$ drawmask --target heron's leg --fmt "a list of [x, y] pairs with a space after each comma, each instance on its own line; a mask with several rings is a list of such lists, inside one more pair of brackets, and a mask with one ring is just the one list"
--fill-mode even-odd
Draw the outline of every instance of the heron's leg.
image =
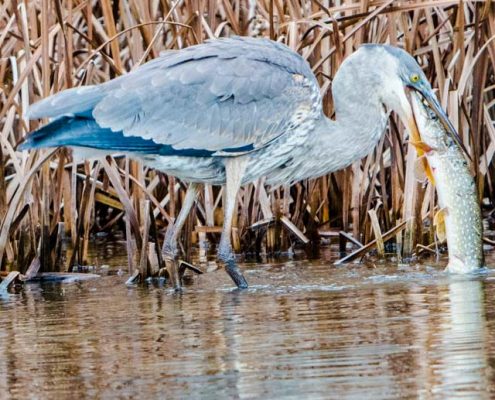
[[178, 262], [177, 258], [178, 254], [178, 239], [182, 228], [187, 219], [187, 218], [197, 196], [199, 184], [195, 183], [190, 183], [186, 192], [185, 198], [180, 211], [174, 223], [168, 226], [166, 233], [162, 252], [167, 265], [168, 272], [171, 280], [172, 285], [176, 288], [179, 288], [181, 284], [179, 274]]
[[226, 271], [239, 288], [247, 288], [248, 284], [235, 261], [235, 256], [231, 244], [231, 234], [232, 222], [237, 196], [244, 174], [247, 163], [247, 159], [241, 158], [232, 158], [225, 161], [226, 179], [225, 193], [224, 216], [224, 224], [218, 250], [218, 257], [225, 265]]

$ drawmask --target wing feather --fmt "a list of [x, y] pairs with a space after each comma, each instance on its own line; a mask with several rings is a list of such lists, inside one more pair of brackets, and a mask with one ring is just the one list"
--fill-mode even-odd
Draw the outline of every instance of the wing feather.
[[[212, 151], [250, 147], [260, 148], [288, 130], [292, 117], [301, 107], [314, 107], [314, 92], [319, 90], [314, 76], [305, 60], [282, 44], [266, 40], [243, 38], [233, 38], [213, 41], [179, 51], [169, 52], [128, 74], [98, 86], [85, 93], [84, 106], [72, 107], [76, 116], [79, 109], [91, 107], [92, 116], [100, 128], [120, 132], [125, 136], [136, 136], [179, 149], [194, 149]], [[60, 112], [71, 113], [71, 104], [77, 104], [77, 99], [71, 99], [69, 106], [60, 106]], [[46, 103], [55, 104], [68, 95], [62, 92]], [[36, 107], [36, 116], [43, 116], [44, 107]], [[293, 79], [297, 75], [307, 77], [304, 83], [301, 79]], [[56, 110], [51, 109], [49, 114], [56, 117]]]

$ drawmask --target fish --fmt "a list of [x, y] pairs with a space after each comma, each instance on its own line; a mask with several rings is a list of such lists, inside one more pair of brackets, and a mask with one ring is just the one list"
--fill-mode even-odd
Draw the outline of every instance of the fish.
[[[422, 142], [410, 143], [423, 152], [424, 156], [417, 158], [416, 169], [418, 179], [426, 179], [427, 174], [431, 172], [437, 194], [439, 209], [434, 218], [437, 238], [441, 242], [447, 241], [449, 260], [446, 268], [447, 272], [460, 274], [473, 273], [484, 267], [482, 217], [475, 182], [471, 173], [470, 166], [462, 151], [446, 130], [434, 111], [422, 102], [420, 96], [412, 92], [413, 102], [413, 110]], [[429, 167], [429, 171], [425, 171], [425, 165]]]

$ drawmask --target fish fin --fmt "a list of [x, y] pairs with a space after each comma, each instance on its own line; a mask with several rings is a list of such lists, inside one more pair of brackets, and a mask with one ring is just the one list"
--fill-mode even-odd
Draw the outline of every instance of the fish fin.
[[425, 155], [422, 155], [422, 156], [416, 159], [414, 167], [416, 169], [414, 170], [416, 179], [420, 182], [424, 182], [428, 179], [434, 186], [435, 184], [435, 180], [430, 166], [427, 160]]
[[411, 145], [413, 145], [416, 149], [422, 151], [420, 152], [428, 153], [434, 150], [433, 148], [424, 142], [422, 141], [410, 141]]
[[448, 214], [448, 209], [446, 208], [442, 208], [435, 214], [433, 223], [436, 229], [436, 234], [438, 239], [441, 243], [445, 242], [446, 238], [445, 218]]
[[430, 166], [425, 157], [424, 159], [425, 169], [426, 175], [428, 179], [431, 183], [433, 185], [435, 185], [435, 179], [433, 175], [433, 172]]
[[[421, 140], [419, 136], [418, 137], [419, 140], [410, 140], [410, 144], [415, 147], [417, 154], [419, 159], [422, 159], [421, 163], [423, 164], [422, 169], [424, 170], [424, 174], [433, 185], [435, 185], [435, 180], [431, 168], [424, 154], [436, 150]], [[419, 181], [424, 183], [425, 178]], [[416, 139], [416, 135], [414, 135], [413, 138]]]

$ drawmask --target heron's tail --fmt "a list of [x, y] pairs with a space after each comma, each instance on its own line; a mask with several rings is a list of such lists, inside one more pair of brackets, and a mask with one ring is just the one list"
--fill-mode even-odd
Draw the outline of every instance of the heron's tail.
[[19, 147], [20, 150], [35, 149], [50, 147], [57, 147], [61, 146], [93, 148], [112, 152], [160, 153], [162, 145], [156, 143], [151, 140], [144, 139], [136, 136], [124, 136], [122, 132], [115, 132], [109, 129], [102, 128], [91, 118], [65, 116], [56, 119], [37, 130], [29, 134], [27, 138]]
[[46, 118], [55, 118], [69, 114], [79, 116], [90, 116], [93, 109], [96, 105], [104, 96], [104, 92], [99, 84], [94, 86], [86, 86], [68, 89], [48, 97], [30, 105], [27, 115], [29, 119]]
[[129, 153], [148, 154], [164, 156], [175, 156], [208, 157], [212, 155], [213, 151], [193, 149], [175, 149], [170, 145], [157, 143], [152, 140], [143, 138], [138, 136], [126, 136], [120, 131], [115, 132], [110, 129], [100, 127], [94, 119], [84, 117], [64, 116], [54, 120], [46, 125], [29, 134], [24, 142], [19, 145], [19, 150], [37, 149], [51, 147], [58, 147], [63, 146], [92, 148], [113, 153]]

